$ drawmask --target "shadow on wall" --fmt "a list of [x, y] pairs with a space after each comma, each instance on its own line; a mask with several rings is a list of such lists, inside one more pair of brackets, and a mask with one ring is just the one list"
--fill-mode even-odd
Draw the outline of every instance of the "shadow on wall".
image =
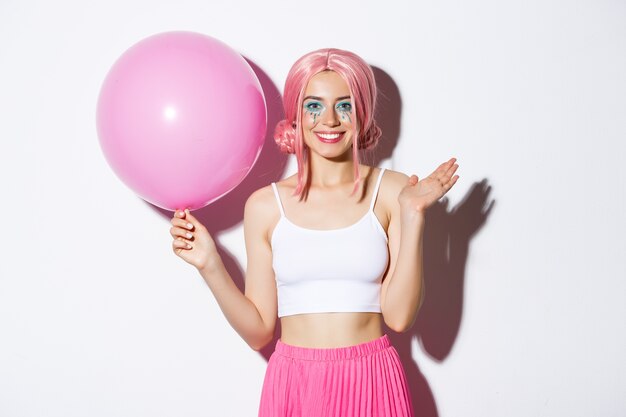
[[[427, 381], [411, 355], [411, 343], [415, 335], [425, 355], [441, 363], [451, 351], [459, 331], [463, 309], [465, 270], [471, 238], [483, 227], [494, 205], [494, 201], [488, 202], [491, 189], [486, 179], [473, 184], [469, 192], [456, 207], [449, 209], [446, 197], [430, 207], [426, 215], [423, 256], [424, 260], [425, 299], [414, 324], [406, 333], [397, 333], [385, 326], [383, 331], [388, 334], [402, 360], [407, 376], [415, 415], [422, 417], [437, 417], [438, 413], [435, 399]], [[240, 224], [243, 220], [243, 211], [246, 200], [254, 191], [282, 178], [286, 167], [287, 156], [278, 151], [273, 138], [273, 128], [283, 117], [281, 95], [271, 80], [256, 64], [247, 60], [260, 80], [266, 100], [268, 113], [268, 128], [262, 151], [252, 170], [238, 186], [223, 197], [194, 213], [214, 237], [225, 266], [239, 289], [245, 293], [244, 272], [235, 258], [219, 244], [218, 233]], [[379, 93], [376, 120], [384, 133], [376, 149], [362, 152], [362, 163], [377, 166], [384, 160], [391, 158], [399, 139], [402, 102], [397, 85], [387, 73], [377, 67], [373, 67]], [[278, 320], [273, 340], [259, 352], [268, 361], [281, 334], [280, 320]], [[169, 220], [173, 213], [147, 203]]]
[[[427, 209], [423, 251], [425, 298], [413, 326], [406, 333], [397, 333], [385, 326], [385, 331], [401, 357], [407, 376], [415, 415], [422, 417], [437, 417], [438, 413], [435, 399], [427, 381], [412, 357], [411, 343], [415, 335], [425, 355], [441, 363], [451, 351], [459, 331], [462, 314], [465, 271], [471, 238], [481, 229], [494, 205], [494, 201], [488, 202], [490, 188], [486, 180], [474, 183], [469, 192], [457, 206], [449, 210], [447, 197]], [[376, 119], [383, 133], [380, 143], [366, 158], [377, 167], [383, 160], [391, 158], [399, 140], [402, 102], [397, 85], [389, 75], [381, 69], [373, 67], [379, 93], [378, 98]]]
[[[219, 233], [242, 223], [245, 203], [250, 195], [258, 189], [280, 180], [284, 175], [288, 159], [287, 155], [280, 152], [273, 138], [274, 127], [284, 117], [282, 105], [282, 97], [279, 91], [267, 75], [254, 62], [246, 58], [247, 63], [251, 66], [260, 82], [266, 100], [267, 112], [267, 128], [265, 140], [260, 154], [252, 169], [240, 184], [227, 194], [205, 207], [194, 212], [194, 216], [205, 226], [215, 241], [219, 253], [227, 270], [235, 283], [242, 293], [245, 293], [244, 271], [236, 258], [219, 243]], [[260, 352], [268, 360], [273, 350], [273, 345], [280, 335], [280, 321], [277, 320], [276, 330], [273, 341]], [[160, 213], [169, 221], [174, 213], [145, 202]]]
[[456, 207], [449, 209], [446, 198], [429, 208], [426, 214], [423, 249], [425, 298], [414, 324], [407, 332], [399, 334], [390, 330], [390, 337], [405, 365], [409, 385], [411, 389], [415, 413], [421, 417], [438, 417], [436, 402], [428, 383], [411, 354], [411, 341], [415, 335], [425, 355], [441, 363], [451, 351], [459, 331], [463, 310], [465, 271], [471, 238], [483, 227], [494, 205], [494, 201], [487, 203], [491, 188], [485, 179], [473, 184], [469, 192]]

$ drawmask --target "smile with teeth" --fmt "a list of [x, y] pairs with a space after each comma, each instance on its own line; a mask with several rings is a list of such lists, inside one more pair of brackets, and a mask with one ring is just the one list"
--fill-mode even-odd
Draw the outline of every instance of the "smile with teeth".
[[339, 141], [343, 138], [345, 132], [329, 133], [314, 132], [316, 136], [317, 136], [319, 140], [325, 143], [335, 143]]

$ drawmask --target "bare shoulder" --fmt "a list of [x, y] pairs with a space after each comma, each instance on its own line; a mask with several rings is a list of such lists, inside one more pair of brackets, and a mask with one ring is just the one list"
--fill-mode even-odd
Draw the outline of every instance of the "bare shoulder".
[[[247, 214], [260, 220], [267, 219], [272, 223], [272, 221], [277, 221], [280, 216], [280, 210], [271, 184], [260, 188], [253, 192], [248, 198], [245, 205], [244, 220]], [[297, 179], [296, 175], [293, 175], [276, 182], [277, 188], [283, 192], [279, 191], [282, 196], [285, 189], [290, 193], [295, 189]]]
[[401, 172], [392, 170], [390, 169], [386, 169], [381, 182], [380, 189], [380, 193], [384, 194], [388, 194], [397, 196], [400, 191], [408, 182], [409, 176]]
[[258, 208], [258, 206], [268, 205], [273, 197], [273, 191], [270, 183], [269, 185], [260, 188], [253, 192], [248, 198], [246, 202], [246, 206], [250, 206], [250, 208]]
[[245, 204], [244, 213], [244, 226], [260, 231], [267, 236], [270, 229], [277, 221], [280, 215], [276, 200], [272, 189], [271, 184], [255, 190], [248, 198]]
[[388, 213], [399, 207], [397, 198], [401, 190], [408, 182], [409, 176], [401, 172], [388, 169], [386, 169], [382, 178], [379, 191], [379, 197], [382, 201]]
[[402, 188], [408, 180], [409, 176], [401, 172], [389, 169], [385, 169], [385, 173], [383, 174], [383, 178], [381, 184], [385, 184], [389, 187], [394, 187], [394, 186]]

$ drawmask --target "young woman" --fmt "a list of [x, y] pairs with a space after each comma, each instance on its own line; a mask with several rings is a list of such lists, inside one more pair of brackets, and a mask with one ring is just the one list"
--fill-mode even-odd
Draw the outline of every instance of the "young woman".
[[254, 350], [259, 350], [272, 340], [277, 316], [281, 321], [281, 335], [269, 360], [262, 391], [259, 417], [308, 416], [312, 417], [393, 416], [414, 416], [405, 373], [396, 350], [382, 329], [383, 322], [395, 332], [404, 332], [412, 326], [424, 296], [422, 272], [422, 241], [425, 211], [448, 191], [457, 181], [455, 157], [443, 163], [429, 176], [419, 181], [417, 176], [364, 165], [359, 162], [359, 150], [374, 148], [382, 134], [373, 117], [377, 92], [372, 69], [358, 55], [339, 49], [321, 49], [305, 55], [296, 62], [288, 74], [284, 92], [285, 119], [276, 126], [275, 139], [282, 151], [296, 154], [298, 173], [255, 191], [245, 203], [244, 232], [248, 260], [244, 295], [239, 291], [226, 270], [206, 229], [188, 210], [176, 212], [172, 220], [173, 251], [180, 257], [197, 268], [211, 289], [230, 324]]

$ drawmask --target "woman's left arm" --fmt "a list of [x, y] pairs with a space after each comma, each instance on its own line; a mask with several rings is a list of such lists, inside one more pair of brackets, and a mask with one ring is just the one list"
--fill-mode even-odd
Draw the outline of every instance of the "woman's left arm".
[[406, 332], [413, 324], [424, 298], [423, 269], [423, 236], [426, 210], [448, 192], [458, 179], [458, 175], [453, 176], [459, 165], [455, 164], [456, 158], [452, 158], [448, 161], [443, 163], [429, 176], [419, 181], [415, 174], [408, 178], [408, 182], [400, 191], [390, 216], [388, 231], [391, 260], [387, 275], [383, 281], [381, 291], [381, 308], [384, 320], [388, 327], [397, 332]]

